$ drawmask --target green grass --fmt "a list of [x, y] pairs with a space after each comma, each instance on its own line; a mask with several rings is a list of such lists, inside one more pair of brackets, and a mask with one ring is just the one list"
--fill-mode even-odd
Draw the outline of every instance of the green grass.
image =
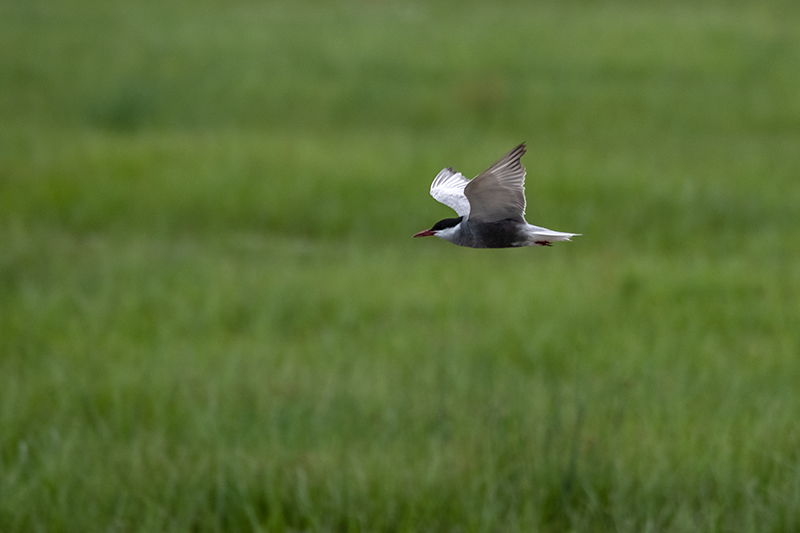
[[[0, 11], [0, 531], [456, 531], [788, 532], [800, 529], [800, 224], [800, 32], [800, 10], [790, 1], [448, 2], [122, 2], [5, 1]], [[473, 176], [521, 140], [527, 142], [529, 221], [583, 236], [547, 249], [473, 250], [409, 236], [450, 214], [426, 194], [433, 175], [447, 165]]]

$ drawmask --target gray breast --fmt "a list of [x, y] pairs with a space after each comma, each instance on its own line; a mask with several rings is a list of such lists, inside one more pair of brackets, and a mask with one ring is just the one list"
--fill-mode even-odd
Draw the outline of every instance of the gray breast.
[[472, 223], [468, 220], [461, 223], [462, 230], [460, 233], [458, 241], [453, 243], [463, 246], [478, 248], [503, 248], [523, 246], [525, 239], [525, 235], [520, 232], [519, 226], [519, 222], [509, 219], [484, 223]]

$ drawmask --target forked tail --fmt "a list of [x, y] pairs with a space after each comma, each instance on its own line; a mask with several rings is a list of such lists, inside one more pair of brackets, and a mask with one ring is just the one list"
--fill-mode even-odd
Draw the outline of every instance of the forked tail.
[[546, 228], [529, 225], [526, 229], [529, 239], [537, 244], [544, 245], [549, 245], [550, 242], [559, 241], [570, 241], [572, 236], [580, 236], [580, 234], [561, 232], [550, 230]]

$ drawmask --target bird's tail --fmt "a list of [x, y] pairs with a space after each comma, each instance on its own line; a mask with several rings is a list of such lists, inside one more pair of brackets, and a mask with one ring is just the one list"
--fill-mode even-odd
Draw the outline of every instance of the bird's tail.
[[528, 235], [530, 240], [536, 242], [570, 241], [572, 236], [580, 236], [581, 234], [568, 233], [556, 231], [541, 227], [530, 225], [526, 228], [526, 232]]

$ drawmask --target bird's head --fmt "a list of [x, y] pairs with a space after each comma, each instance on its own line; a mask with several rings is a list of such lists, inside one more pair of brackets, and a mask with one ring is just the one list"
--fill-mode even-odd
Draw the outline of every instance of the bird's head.
[[450, 218], [441, 220], [434, 225], [431, 229], [421, 231], [413, 235], [413, 237], [436, 236], [443, 238], [455, 232], [457, 227], [462, 221], [463, 217], [459, 217], [455, 218]]

